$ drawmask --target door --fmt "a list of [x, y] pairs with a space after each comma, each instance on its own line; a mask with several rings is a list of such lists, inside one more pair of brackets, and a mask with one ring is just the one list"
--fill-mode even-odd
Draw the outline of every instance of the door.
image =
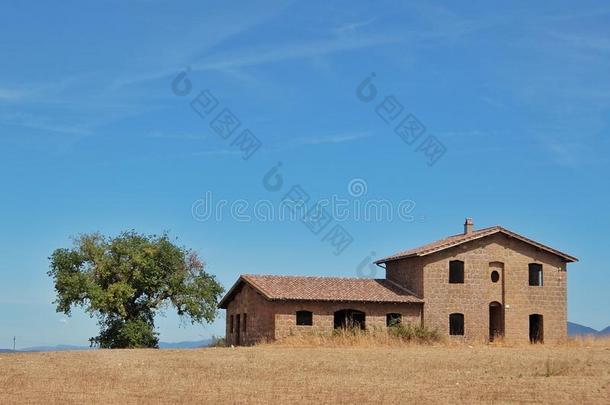
[[500, 338], [504, 336], [504, 314], [502, 305], [499, 302], [495, 301], [489, 304], [489, 341], [492, 342], [497, 338]]
[[529, 337], [531, 343], [543, 343], [544, 338], [543, 327], [543, 315], [539, 314], [531, 314], [529, 317]]

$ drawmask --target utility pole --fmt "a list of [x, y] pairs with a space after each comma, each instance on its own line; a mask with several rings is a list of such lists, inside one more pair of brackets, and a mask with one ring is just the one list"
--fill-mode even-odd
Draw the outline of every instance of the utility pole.
[[13, 351], [15, 351], [16, 345], [16, 336], [14, 336], [13, 341]]

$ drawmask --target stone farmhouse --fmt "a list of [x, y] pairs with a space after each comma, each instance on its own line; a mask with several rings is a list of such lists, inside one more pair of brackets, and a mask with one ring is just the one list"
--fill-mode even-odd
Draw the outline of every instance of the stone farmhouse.
[[576, 262], [577, 258], [498, 226], [474, 230], [472, 219], [466, 219], [463, 232], [420, 247], [408, 250], [377, 260], [376, 264], [385, 269], [386, 279], [378, 279], [255, 275], [242, 275], [219, 303], [219, 307], [226, 310], [226, 338], [230, 345], [250, 345], [262, 340], [275, 340], [286, 336], [330, 331], [348, 326], [358, 326], [364, 329], [385, 328], [395, 322], [408, 322], [436, 329], [453, 340], [470, 341], [492, 341], [500, 337], [509, 342], [557, 342], [567, 337], [567, 263]]

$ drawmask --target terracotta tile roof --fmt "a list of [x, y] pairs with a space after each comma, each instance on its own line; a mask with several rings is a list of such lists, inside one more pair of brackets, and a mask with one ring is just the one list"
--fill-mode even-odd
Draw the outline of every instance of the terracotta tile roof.
[[470, 241], [478, 239], [498, 233], [501, 233], [520, 240], [526, 243], [561, 257], [567, 262], [579, 261], [577, 258], [527, 238], [514, 232], [508, 230], [500, 226], [494, 226], [473, 231], [467, 234], [459, 234], [450, 236], [445, 238], [419, 247], [396, 253], [396, 254], [380, 259], [375, 262], [377, 264], [384, 263], [389, 261], [418, 256], [423, 256], [450, 248]]
[[225, 308], [234, 294], [243, 283], [247, 283], [257, 290], [268, 300], [293, 300], [326, 301], [377, 302], [400, 303], [419, 303], [424, 302], [408, 290], [386, 279], [343, 278], [323, 277], [288, 276], [264, 275], [242, 275], [236, 283], [219, 303], [219, 308]]

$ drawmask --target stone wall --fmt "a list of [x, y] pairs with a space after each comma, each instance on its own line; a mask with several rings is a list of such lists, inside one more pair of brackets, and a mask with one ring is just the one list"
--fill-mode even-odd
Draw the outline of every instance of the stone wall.
[[[261, 341], [268, 341], [292, 335], [306, 334], [322, 332], [331, 332], [334, 327], [334, 312], [345, 309], [351, 309], [364, 312], [366, 316], [365, 323], [367, 329], [378, 328], [384, 329], [386, 325], [386, 313], [401, 313], [403, 322], [421, 324], [422, 304], [364, 303], [351, 303], [308, 301], [268, 301], [249, 285], [244, 284], [228, 304], [226, 315], [226, 339], [228, 344], [235, 345], [251, 345]], [[309, 326], [296, 326], [296, 312], [301, 310], [313, 312], [313, 324]], [[239, 333], [237, 322], [237, 314], [240, 318]], [[244, 314], [246, 321], [244, 325]]]
[[[228, 304], [226, 312], [226, 340], [228, 344], [237, 346], [240, 345], [251, 345], [258, 342], [273, 339], [274, 335], [274, 328], [275, 316], [272, 307], [272, 303], [268, 301], [255, 290], [246, 283], [242, 287]], [[238, 326], [236, 322], [238, 313], [240, 316], [239, 334], [237, 331]], [[233, 328], [231, 333], [231, 321], [233, 321]], [[244, 324], [244, 313], [246, 321]]]
[[413, 257], [386, 263], [386, 278], [406, 288], [419, 297], [423, 297], [424, 291], [424, 283], [423, 274], [424, 258], [420, 257]]
[[[334, 313], [341, 310], [350, 309], [364, 312], [366, 316], [365, 325], [367, 330], [386, 328], [386, 313], [401, 313], [402, 321], [420, 325], [421, 321], [422, 304], [357, 303], [294, 301], [287, 302], [278, 302], [273, 304], [275, 315], [275, 338], [279, 339], [287, 336], [323, 332], [331, 332], [334, 328]], [[296, 326], [296, 311], [309, 311], [313, 312], [313, 326]]]
[[[489, 305], [493, 302], [499, 302], [504, 310], [504, 320], [505, 340], [509, 342], [529, 342], [529, 314], [543, 314], [544, 342], [556, 342], [565, 338], [567, 333], [566, 294], [566, 264], [558, 257], [516, 239], [500, 234], [495, 235], [470, 242], [427, 256], [415, 259], [406, 259], [387, 265], [387, 277], [398, 282], [406, 277], [412, 278], [402, 284], [418, 290], [423, 284], [424, 314], [424, 325], [430, 328], [436, 328], [444, 334], [449, 335], [449, 314], [454, 313], [464, 313], [464, 336], [449, 336], [453, 340], [484, 341], [489, 340]], [[464, 284], [449, 284], [449, 263], [452, 259], [465, 262]], [[543, 265], [543, 286], [529, 286], [528, 263], [538, 263]], [[495, 269], [500, 275], [498, 282], [492, 282], [491, 274]]]

